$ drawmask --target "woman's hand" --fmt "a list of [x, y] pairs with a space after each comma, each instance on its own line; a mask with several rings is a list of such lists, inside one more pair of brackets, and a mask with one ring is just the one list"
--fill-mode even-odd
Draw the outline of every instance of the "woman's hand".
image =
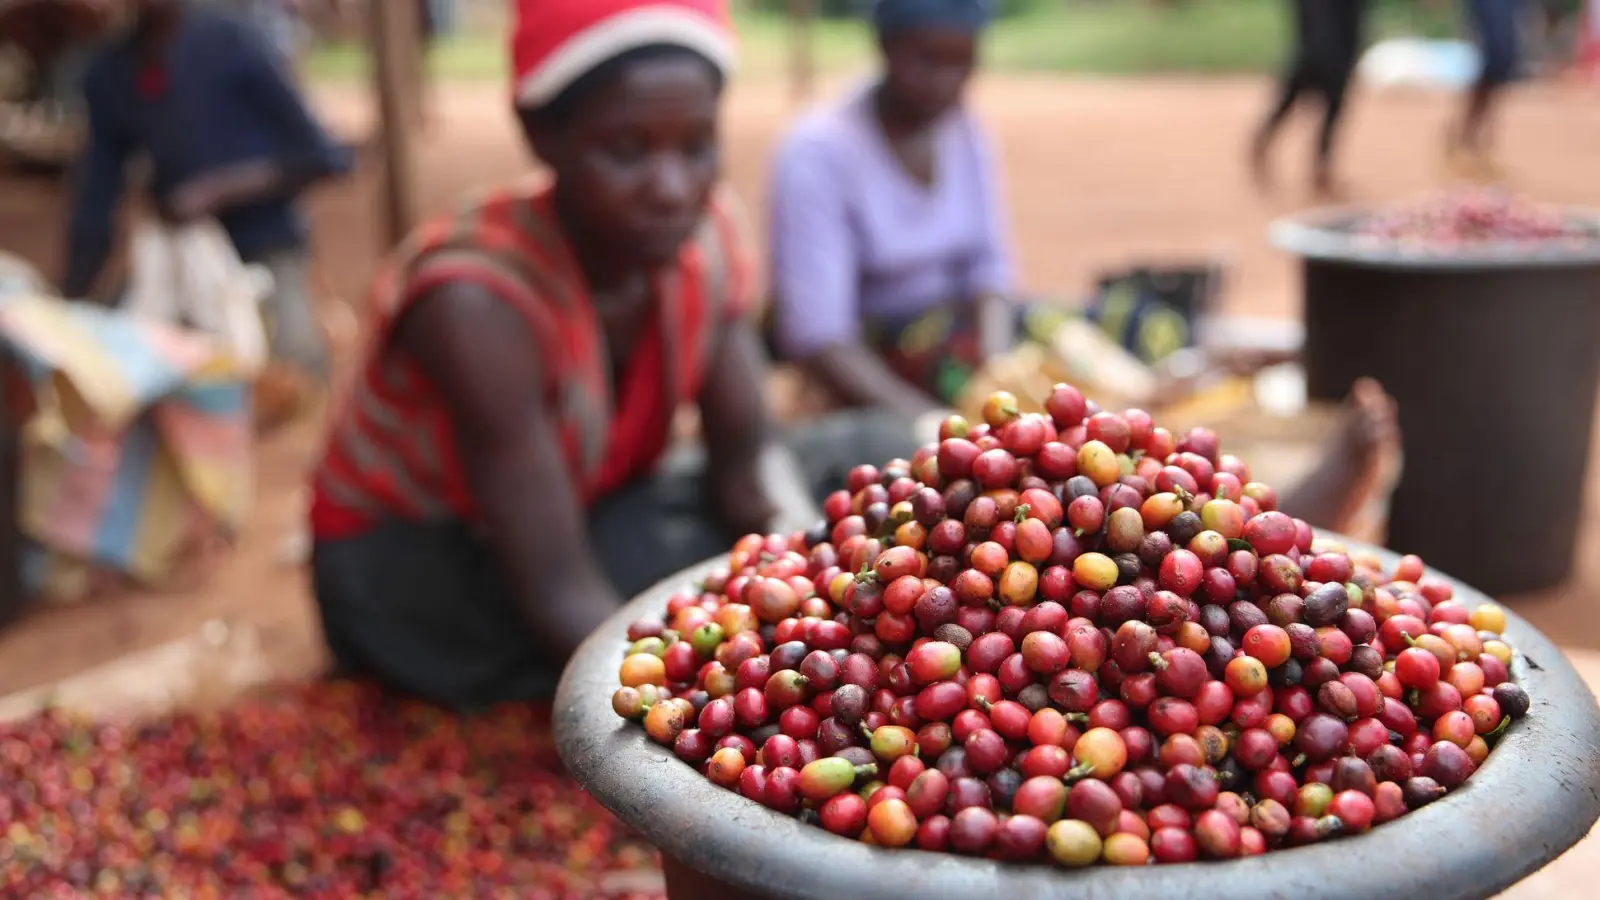
[[752, 533], [767, 534], [777, 516], [778, 506], [769, 496], [756, 469], [752, 467], [736, 469], [713, 469], [706, 474], [713, 507], [718, 517], [730, 530], [742, 535]]
[[775, 533], [786, 534], [811, 527], [822, 515], [811, 495], [801, 468], [787, 447], [770, 442], [760, 452], [754, 466], [708, 472], [708, 478], [715, 510], [726, 525], [740, 533]]
[[157, 210], [162, 220], [170, 225], [186, 225], [214, 215], [221, 207], [222, 186], [214, 176], [200, 176], [182, 183], [157, 201]]
[[188, 224], [204, 218], [213, 217], [229, 208], [254, 202], [273, 196], [282, 182], [281, 170], [271, 162], [253, 161], [214, 170], [194, 177], [176, 186], [159, 202], [159, 211], [163, 219], [172, 224]]
[[744, 533], [786, 532], [811, 526], [820, 515], [799, 468], [789, 451], [771, 439], [762, 391], [766, 382], [765, 358], [751, 324], [742, 320], [729, 324], [711, 364], [699, 400], [709, 468], [708, 475], [715, 510], [727, 525]]

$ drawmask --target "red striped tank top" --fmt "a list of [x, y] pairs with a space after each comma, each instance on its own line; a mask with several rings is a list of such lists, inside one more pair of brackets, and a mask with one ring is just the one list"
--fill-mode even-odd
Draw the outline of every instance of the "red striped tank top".
[[547, 188], [502, 190], [456, 214], [429, 222], [411, 234], [377, 276], [368, 311], [366, 353], [354, 380], [334, 410], [324, 455], [313, 475], [312, 530], [317, 537], [332, 538], [353, 534], [384, 518], [419, 520], [477, 517], [457, 452], [449, 410], [410, 360], [385, 352], [393, 325], [416, 298], [447, 281], [471, 281], [487, 289], [526, 317], [538, 343], [549, 408], [555, 411], [560, 439], [573, 477], [586, 504], [650, 471], [668, 445], [674, 411], [698, 393], [713, 341], [722, 322], [747, 313], [753, 298], [753, 273], [735, 200], [723, 193], [714, 200], [702, 226], [680, 252], [675, 264], [657, 276], [649, 319], [615, 386], [603, 335], [583, 277], [560, 230]]

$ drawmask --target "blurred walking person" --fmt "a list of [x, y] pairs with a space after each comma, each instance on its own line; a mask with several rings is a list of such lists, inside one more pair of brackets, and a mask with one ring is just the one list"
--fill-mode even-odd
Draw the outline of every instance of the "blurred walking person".
[[1578, 73], [1600, 83], [1600, 0], [1590, 0], [1582, 15], [1581, 31], [1576, 56], [1576, 64]]
[[1468, 7], [1480, 49], [1481, 67], [1478, 79], [1467, 95], [1461, 117], [1447, 138], [1447, 155], [1452, 166], [1463, 176], [1480, 180], [1497, 180], [1499, 176], [1490, 148], [1494, 112], [1505, 87], [1517, 79], [1521, 72], [1521, 18], [1527, 13], [1523, 0], [1468, 0]]
[[1328, 195], [1335, 191], [1332, 161], [1334, 143], [1344, 108], [1347, 88], [1364, 43], [1367, 0], [1292, 0], [1295, 41], [1294, 52], [1280, 82], [1278, 99], [1257, 131], [1252, 148], [1252, 168], [1258, 184], [1270, 185], [1270, 151], [1275, 137], [1294, 108], [1309, 94], [1321, 95], [1324, 109], [1313, 168], [1313, 187], [1319, 194]]
[[88, 297], [110, 254], [130, 158], [144, 156], [150, 167], [149, 189], [163, 219], [176, 226], [213, 218], [224, 228], [243, 261], [262, 265], [272, 273], [274, 288], [265, 305], [276, 372], [311, 389], [324, 383], [329, 369], [322, 334], [311, 308], [307, 225], [296, 203], [301, 194], [320, 181], [349, 171], [353, 163], [349, 150], [332, 139], [312, 115], [281, 61], [259, 31], [228, 12], [177, 0], [135, 0], [132, 32], [98, 52], [84, 83], [90, 131], [70, 214], [67, 261], [61, 283], [65, 297]]

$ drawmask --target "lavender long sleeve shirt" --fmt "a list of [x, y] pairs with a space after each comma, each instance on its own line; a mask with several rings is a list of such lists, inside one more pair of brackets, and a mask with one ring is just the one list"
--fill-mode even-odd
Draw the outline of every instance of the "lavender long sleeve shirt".
[[1012, 266], [994, 158], [979, 124], [959, 107], [937, 126], [935, 178], [930, 186], [917, 181], [896, 159], [874, 115], [870, 90], [863, 89], [842, 104], [810, 114], [793, 128], [778, 150], [773, 172], [770, 230], [771, 256], [780, 349], [791, 358], [804, 358], [829, 347], [858, 341], [863, 321], [903, 321], [937, 305], [1012, 290]]

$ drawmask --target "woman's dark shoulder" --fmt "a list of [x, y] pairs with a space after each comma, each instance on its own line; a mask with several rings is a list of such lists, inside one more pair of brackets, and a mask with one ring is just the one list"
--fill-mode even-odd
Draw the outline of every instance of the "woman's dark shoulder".
[[469, 194], [453, 209], [426, 222], [408, 237], [409, 249], [420, 254], [446, 249], [474, 249], [490, 252], [520, 252], [538, 257], [541, 262], [550, 262], [560, 255], [561, 237], [559, 224], [548, 201], [548, 189], [536, 183], [519, 182]]

